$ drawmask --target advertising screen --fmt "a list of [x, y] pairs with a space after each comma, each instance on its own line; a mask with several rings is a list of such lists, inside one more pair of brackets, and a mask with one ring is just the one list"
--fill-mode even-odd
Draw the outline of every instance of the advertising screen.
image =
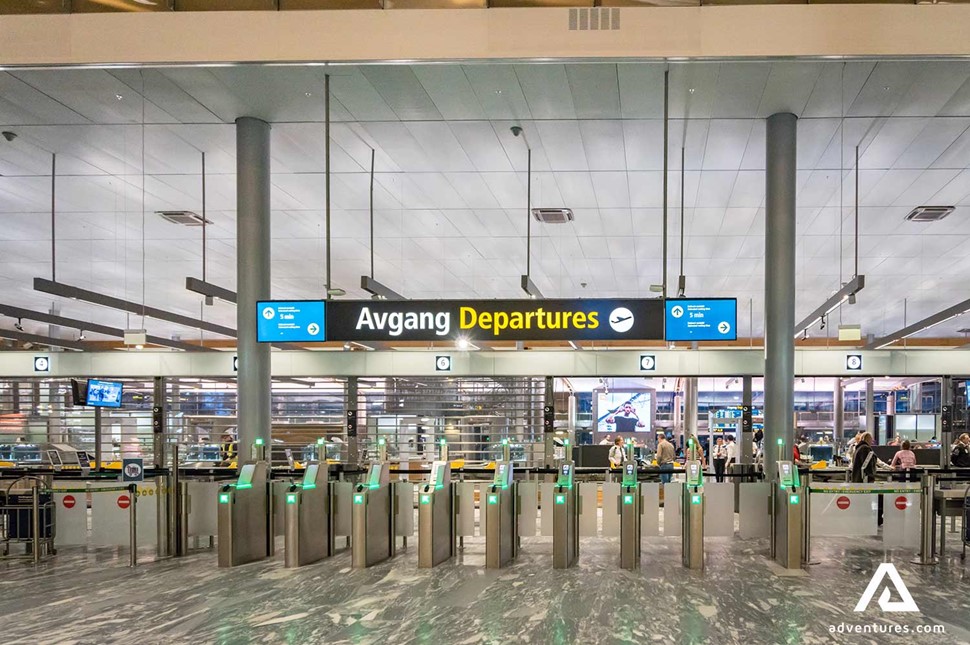
[[96, 407], [106, 407], [117, 408], [121, 407], [123, 384], [119, 382], [91, 379], [87, 381], [86, 405]]
[[614, 392], [598, 392], [597, 405], [597, 431], [602, 433], [627, 432], [649, 432], [651, 423], [651, 392]]

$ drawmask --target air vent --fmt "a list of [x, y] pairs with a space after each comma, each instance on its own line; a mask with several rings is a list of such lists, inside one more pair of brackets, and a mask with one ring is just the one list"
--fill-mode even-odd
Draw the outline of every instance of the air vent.
[[955, 206], [921, 206], [916, 208], [907, 215], [905, 219], [910, 221], [921, 222], [929, 222], [938, 221], [944, 218], [950, 214], [955, 210]]
[[[203, 222], [203, 217], [194, 212], [190, 211], [158, 211], [155, 213], [167, 221], [176, 224], [194, 227], [202, 226]], [[213, 222], [211, 220], [205, 219], [205, 223], [210, 226]]]
[[532, 208], [532, 214], [537, 221], [549, 224], [562, 224], [570, 222], [574, 220], [573, 211], [568, 208]]

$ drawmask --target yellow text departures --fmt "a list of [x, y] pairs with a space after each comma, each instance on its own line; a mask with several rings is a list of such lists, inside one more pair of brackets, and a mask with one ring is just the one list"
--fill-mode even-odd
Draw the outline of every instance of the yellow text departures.
[[488, 331], [494, 336], [499, 337], [504, 329], [523, 330], [537, 329], [541, 330], [594, 329], [599, 328], [598, 312], [566, 311], [545, 311], [540, 307], [532, 311], [512, 312], [497, 311], [493, 312], [485, 311], [479, 312], [474, 307], [462, 306], [459, 310], [459, 327], [463, 330], [472, 329], [477, 327]]

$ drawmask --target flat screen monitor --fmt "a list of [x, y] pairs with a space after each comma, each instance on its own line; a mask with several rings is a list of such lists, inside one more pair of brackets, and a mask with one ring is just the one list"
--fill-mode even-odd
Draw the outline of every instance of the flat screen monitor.
[[120, 382], [91, 379], [87, 382], [86, 405], [96, 407], [100, 407], [121, 408], [122, 396], [123, 384]]
[[649, 432], [651, 428], [652, 402], [651, 398], [652, 393], [648, 391], [640, 392], [629, 392], [611, 391], [597, 393], [597, 432], [605, 433]]
[[76, 379], [71, 379], [72, 397], [73, 406], [85, 406], [87, 397], [87, 385], [86, 381], [80, 381]]

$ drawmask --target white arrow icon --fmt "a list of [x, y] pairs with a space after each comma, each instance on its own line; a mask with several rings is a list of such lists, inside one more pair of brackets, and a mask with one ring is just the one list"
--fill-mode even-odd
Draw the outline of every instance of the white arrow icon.
[[312, 336], [316, 336], [320, 331], [320, 326], [315, 323], [310, 323], [307, 328], [307, 332]]
[[718, 331], [722, 334], [727, 334], [730, 332], [731, 328], [730, 324], [725, 321], [721, 321], [718, 326]]

